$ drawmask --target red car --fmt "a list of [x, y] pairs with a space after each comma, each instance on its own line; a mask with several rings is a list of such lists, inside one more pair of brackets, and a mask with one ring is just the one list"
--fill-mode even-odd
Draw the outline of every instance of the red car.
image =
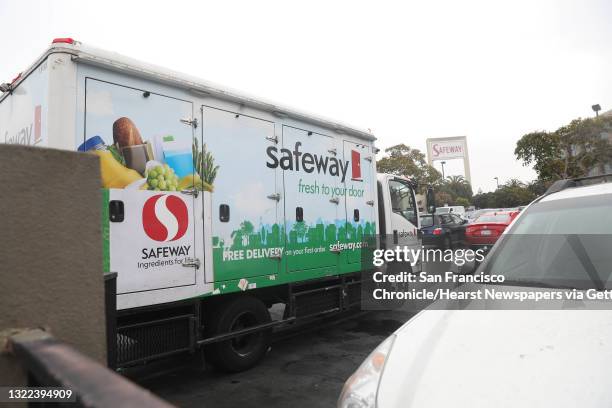
[[507, 227], [519, 213], [519, 211], [498, 211], [496, 212], [489, 212], [481, 215], [471, 224], [467, 226], [465, 233], [465, 238], [466, 242], [470, 247], [483, 248], [487, 249], [492, 247]]

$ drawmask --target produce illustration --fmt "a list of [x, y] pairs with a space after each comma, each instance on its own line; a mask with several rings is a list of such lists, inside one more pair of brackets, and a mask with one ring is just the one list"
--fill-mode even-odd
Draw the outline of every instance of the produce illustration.
[[132, 189], [162, 191], [180, 191], [186, 189], [195, 189], [201, 191], [213, 191], [213, 185], [219, 166], [215, 166], [212, 154], [206, 150], [206, 144], [200, 149], [197, 138], [177, 138], [172, 135], [156, 135], [149, 140], [144, 140], [134, 122], [129, 117], [122, 117], [114, 121], [112, 128], [112, 144], [107, 145], [102, 137], [98, 135], [90, 137], [77, 150], [98, 155], [100, 159], [102, 186], [106, 188]]
[[192, 150], [194, 167], [203, 191], [213, 191], [213, 186], [219, 167], [218, 165], [215, 165], [214, 158], [211, 153], [207, 151], [205, 143], [202, 147], [200, 151], [198, 140], [194, 136]]

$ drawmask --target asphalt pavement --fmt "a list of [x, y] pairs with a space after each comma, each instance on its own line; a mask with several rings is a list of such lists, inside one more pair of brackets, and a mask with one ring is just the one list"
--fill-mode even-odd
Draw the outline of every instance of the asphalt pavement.
[[128, 375], [144, 388], [148, 389], [171, 403], [181, 407], [211, 407], [215, 408], [256, 407], [289, 407], [293, 408], [334, 407], [345, 381], [358, 367], [367, 355], [389, 335], [411, 318], [417, 312], [408, 310], [354, 312], [275, 333], [272, 347], [259, 365], [245, 372], [234, 374], [221, 373], [203, 365], [199, 354], [167, 361], [138, 369]]

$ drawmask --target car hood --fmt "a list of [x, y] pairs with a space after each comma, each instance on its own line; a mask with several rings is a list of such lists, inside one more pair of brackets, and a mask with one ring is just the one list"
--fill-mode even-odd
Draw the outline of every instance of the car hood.
[[612, 406], [612, 314], [611, 310], [453, 310], [425, 310], [399, 329], [381, 378], [377, 400], [379, 408], [400, 407], [534, 407]]

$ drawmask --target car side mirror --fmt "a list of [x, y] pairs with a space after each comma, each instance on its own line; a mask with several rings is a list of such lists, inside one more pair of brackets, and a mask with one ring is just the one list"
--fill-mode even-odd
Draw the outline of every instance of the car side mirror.
[[432, 187], [428, 186], [426, 193], [426, 197], [427, 207], [428, 213], [433, 214], [436, 212], [435, 194]]

